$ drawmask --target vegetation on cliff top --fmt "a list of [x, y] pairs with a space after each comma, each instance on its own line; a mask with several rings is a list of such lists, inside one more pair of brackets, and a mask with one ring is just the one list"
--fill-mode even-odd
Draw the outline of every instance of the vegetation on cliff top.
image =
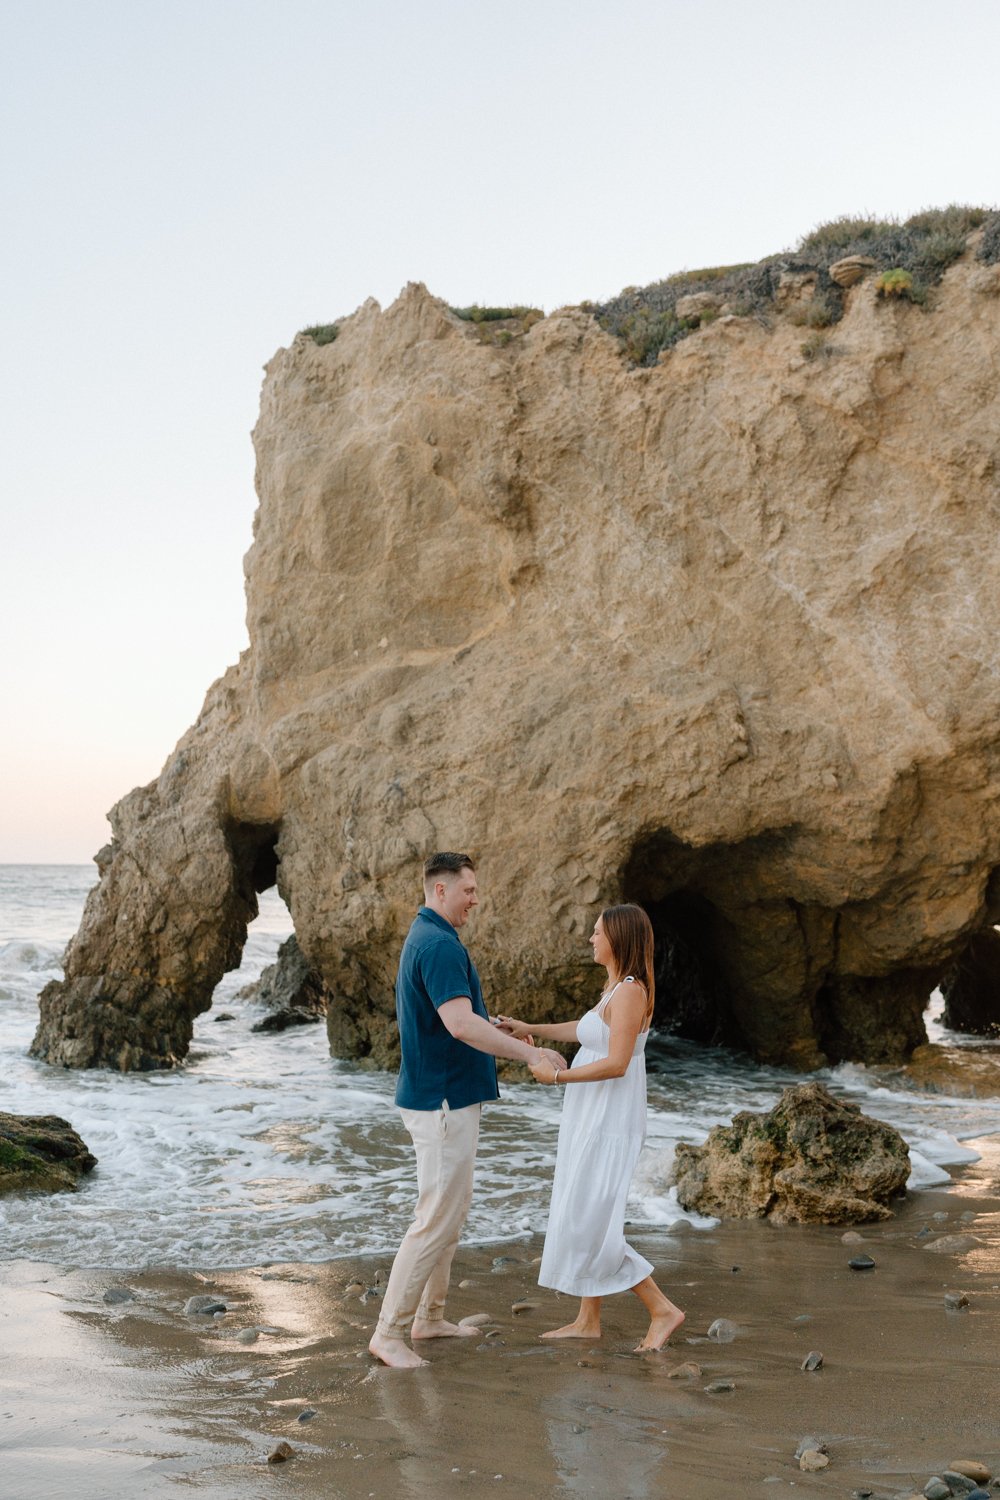
[[926, 301], [927, 292], [964, 251], [968, 234], [983, 229], [978, 258], [991, 263], [1000, 261], [1000, 212], [984, 207], [954, 204], [940, 209], [926, 209], [904, 221], [844, 216], [819, 226], [803, 237], [794, 251], [770, 256], [755, 264], [685, 271], [641, 288], [629, 287], [604, 304], [584, 304], [603, 328], [620, 339], [633, 364], [654, 366], [662, 350], [670, 347], [702, 323], [704, 316], [680, 317], [676, 308], [680, 298], [707, 291], [722, 299], [725, 310], [764, 318], [773, 311], [781, 278], [788, 273], [815, 273], [816, 286], [810, 303], [793, 311], [793, 318], [815, 328], [834, 323], [842, 316], [844, 293], [828, 273], [836, 261], [855, 254], [872, 258], [876, 273], [904, 273], [910, 280], [895, 279], [885, 291], [917, 303]]

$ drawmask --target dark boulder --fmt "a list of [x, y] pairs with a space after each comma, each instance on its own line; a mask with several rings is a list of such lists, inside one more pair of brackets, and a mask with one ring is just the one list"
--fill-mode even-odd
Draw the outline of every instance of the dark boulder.
[[332, 995], [319, 974], [310, 967], [293, 934], [281, 945], [276, 962], [264, 970], [256, 989], [255, 1000], [267, 1008], [267, 1014], [251, 1028], [254, 1032], [280, 1031], [292, 1026], [316, 1022], [325, 1019]]
[[98, 1161], [66, 1120], [53, 1116], [19, 1116], [0, 1112], [0, 1195], [17, 1191], [44, 1191], [75, 1190], [82, 1175], [92, 1170]]

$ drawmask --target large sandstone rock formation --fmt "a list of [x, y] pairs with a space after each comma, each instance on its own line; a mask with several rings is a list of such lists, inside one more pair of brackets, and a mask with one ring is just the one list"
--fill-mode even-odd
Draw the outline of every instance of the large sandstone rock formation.
[[306, 958], [332, 992], [330, 1039], [336, 1053], [390, 1066], [397, 1056], [391, 993], [398, 947], [419, 898], [419, 860], [436, 847], [474, 852], [485, 898], [468, 937], [495, 1007], [565, 1015], [597, 992], [585, 939], [600, 905], [629, 897], [647, 905], [659, 935], [659, 1021], [807, 1069], [830, 1059], [900, 1060], [924, 1037], [921, 1013], [933, 983], [1000, 911], [1000, 673], [1000, 486], [1000, 270], [967, 256], [948, 272], [929, 309], [880, 301], [870, 277], [846, 292], [846, 312], [819, 351], [788, 318], [720, 317], [641, 370], [584, 310], [563, 310], [493, 343], [416, 284], [386, 310], [366, 303], [323, 348], [301, 335], [269, 363], [256, 435], [259, 505], [246, 570], [250, 647], [217, 683], [156, 781], [127, 795], [111, 812], [113, 835], [60, 981], [43, 992], [35, 1055], [70, 1066], [161, 1067], [179, 1060], [222, 972], [237, 964], [258, 892], [277, 880]]
[[680, 1143], [675, 1152], [674, 1178], [681, 1207], [715, 1217], [736, 1218], [770, 1218], [774, 1223], [811, 1222], [834, 1224], [862, 1222], [889, 1217], [891, 1201], [904, 1192], [911, 1168], [905, 1140], [893, 1127], [863, 1115], [857, 1105], [835, 1098], [822, 1084], [810, 1083], [785, 1089], [777, 1106], [767, 1114], [738, 1113], [729, 1126], [714, 1127], [703, 1146]]

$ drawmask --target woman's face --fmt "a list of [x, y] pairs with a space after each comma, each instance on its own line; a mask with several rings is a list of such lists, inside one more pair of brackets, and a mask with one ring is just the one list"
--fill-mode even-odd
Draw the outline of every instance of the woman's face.
[[603, 928], [602, 919], [598, 916], [590, 942], [595, 963], [608, 967], [612, 966], [613, 960], [611, 947]]

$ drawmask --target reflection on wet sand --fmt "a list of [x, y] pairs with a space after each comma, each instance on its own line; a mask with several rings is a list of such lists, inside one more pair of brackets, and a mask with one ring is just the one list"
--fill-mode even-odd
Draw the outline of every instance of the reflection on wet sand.
[[[430, 1367], [411, 1374], [374, 1365], [365, 1351], [389, 1257], [211, 1272], [72, 1272], [21, 1262], [0, 1266], [0, 1455], [5, 1494], [72, 1498], [121, 1492], [141, 1500], [191, 1486], [207, 1500], [256, 1500], [294, 1492], [295, 1500], [421, 1500], [517, 1492], [518, 1500], [615, 1495], [640, 1500], [676, 1493], [688, 1500], [753, 1493], [768, 1478], [801, 1483], [793, 1450], [806, 1432], [830, 1443], [829, 1493], [917, 1491], [958, 1452], [1000, 1470], [1000, 1429], [994, 1409], [995, 1313], [1000, 1304], [1000, 1146], [984, 1137], [981, 1161], [963, 1170], [962, 1190], [911, 1195], [891, 1220], [858, 1231], [877, 1268], [861, 1277], [846, 1264], [855, 1250], [836, 1228], [730, 1222], [707, 1234], [676, 1230], [634, 1236], [689, 1317], [676, 1345], [659, 1354], [635, 1355], [635, 1299], [608, 1298], [602, 1342], [540, 1343], [539, 1333], [563, 1318], [568, 1305], [536, 1287], [538, 1241], [510, 1246], [496, 1267], [493, 1247], [462, 1249], [456, 1263], [451, 1315], [488, 1314], [491, 1321], [475, 1339], [441, 1339], [422, 1347]], [[220, 1318], [186, 1316], [184, 1302], [207, 1286], [227, 1304]], [[265, 1457], [280, 1439], [295, 1449], [288, 1464], [268, 1469]], [[736, 1325], [733, 1340], [722, 1344], [705, 1336], [716, 1317]], [[801, 1363], [811, 1349], [824, 1353], [822, 1370], [806, 1374]], [[108, 1305], [103, 1294], [128, 1282], [131, 1301]], [[968, 1306], [945, 1303], [948, 1292], [967, 1294]], [[720, 1380], [734, 1387], [718, 1395], [705, 1388]]]

